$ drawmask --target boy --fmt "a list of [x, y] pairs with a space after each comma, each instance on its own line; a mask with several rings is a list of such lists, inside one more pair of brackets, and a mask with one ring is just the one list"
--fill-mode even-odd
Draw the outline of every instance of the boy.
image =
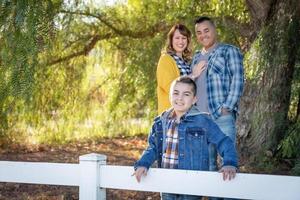
[[[152, 127], [152, 131], [149, 135], [147, 148], [140, 159], [135, 164], [135, 175], [138, 182], [140, 182], [142, 176], [146, 176], [147, 171], [154, 161], [157, 161], [158, 167], [163, 168], [193, 170], [209, 170], [208, 157], [208, 144], [213, 143], [217, 146], [220, 154], [223, 158], [223, 166], [221, 170], [224, 180], [228, 179], [230, 180], [235, 177], [237, 162], [237, 154], [233, 143], [231, 139], [223, 133], [207, 114], [199, 112], [193, 105], [197, 100], [196, 95], [196, 84], [192, 79], [186, 76], [183, 76], [173, 81], [170, 91], [170, 99], [172, 108], [166, 111], [156, 118]], [[162, 193], [162, 200], [191, 199], [199, 199], [200, 197], [189, 195], [168, 194]]]

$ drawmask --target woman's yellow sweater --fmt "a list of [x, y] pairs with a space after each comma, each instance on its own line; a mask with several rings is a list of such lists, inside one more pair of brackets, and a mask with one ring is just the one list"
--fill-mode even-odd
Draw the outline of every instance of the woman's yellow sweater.
[[168, 54], [162, 54], [160, 57], [158, 64], [156, 73], [157, 81], [157, 88], [158, 108], [158, 114], [160, 114], [164, 111], [171, 107], [171, 105], [169, 99], [169, 94], [170, 86], [173, 80], [180, 76], [180, 72], [178, 68], [174, 59]]

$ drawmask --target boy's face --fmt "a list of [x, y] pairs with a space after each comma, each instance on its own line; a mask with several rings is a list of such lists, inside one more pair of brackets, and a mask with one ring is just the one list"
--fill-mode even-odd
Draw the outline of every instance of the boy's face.
[[186, 113], [197, 100], [196, 97], [193, 92], [193, 86], [185, 83], [183, 83], [179, 82], [175, 84], [171, 93], [171, 104], [174, 109], [175, 113], [178, 115], [182, 115]]

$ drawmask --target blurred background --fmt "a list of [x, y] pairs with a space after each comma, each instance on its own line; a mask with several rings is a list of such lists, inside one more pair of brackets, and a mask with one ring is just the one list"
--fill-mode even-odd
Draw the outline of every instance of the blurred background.
[[[146, 136], [157, 111], [156, 106], [156, 67], [161, 51], [165, 44], [167, 33], [172, 25], [179, 22], [186, 24], [194, 34], [194, 19], [198, 16], [205, 15], [213, 18], [218, 28], [219, 40], [239, 47], [243, 51], [246, 76], [246, 84], [238, 118], [238, 146], [241, 160], [262, 169], [274, 169], [284, 164], [287, 173], [300, 175], [300, 47], [300, 0], [270, 0], [266, 1], [248, 0], [142, 0], [46, 0], [42, 1], [28, 0], [0, 0], [0, 146], [2, 150], [17, 146], [66, 145], [81, 142], [101, 141], [108, 138]], [[193, 50], [200, 49], [193, 34]]]

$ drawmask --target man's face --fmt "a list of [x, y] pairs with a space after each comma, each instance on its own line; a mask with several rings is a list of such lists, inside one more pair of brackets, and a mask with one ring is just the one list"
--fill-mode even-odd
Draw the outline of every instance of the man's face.
[[207, 50], [215, 44], [217, 39], [217, 35], [215, 27], [208, 21], [204, 21], [195, 25], [195, 30], [198, 43], [200, 43], [202, 46], [203, 44], [204, 49]]

